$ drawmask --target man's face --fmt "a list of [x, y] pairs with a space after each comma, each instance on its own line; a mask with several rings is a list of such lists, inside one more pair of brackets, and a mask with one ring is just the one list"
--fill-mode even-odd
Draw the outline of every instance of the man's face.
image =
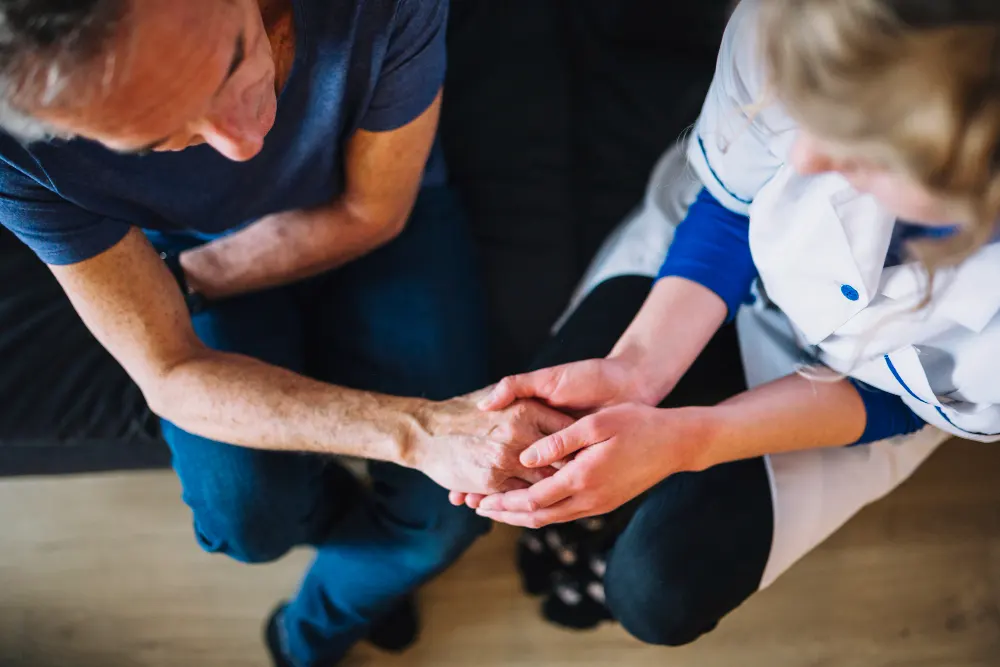
[[107, 57], [98, 59], [93, 71], [87, 73], [93, 93], [76, 99], [67, 94], [66, 100], [32, 112], [61, 130], [100, 142], [110, 148], [121, 152], [176, 151], [205, 142], [229, 159], [245, 162], [259, 153], [276, 117], [275, 66], [257, 0], [140, 0], [132, 3], [130, 14]]

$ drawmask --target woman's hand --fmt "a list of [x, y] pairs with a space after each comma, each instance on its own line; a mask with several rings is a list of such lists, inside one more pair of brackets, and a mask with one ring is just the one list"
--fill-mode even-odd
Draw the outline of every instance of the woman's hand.
[[566, 429], [543, 439], [522, 453], [521, 464], [531, 468], [565, 464], [553, 475], [525, 489], [487, 496], [478, 501], [478, 514], [494, 520], [512, 525], [533, 528], [604, 514], [618, 508], [674, 473], [689, 470], [695, 453], [709, 434], [711, 408], [659, 409], [639, 404], [623, 404], [604, 409], [577, 422]]
[[[581, 415], [585, 415], [604, 407], [633, 401], [642, 402], [641, 392], [633, 365], [621, 359], [609, 358], [580, 361], [524, 374], [510, 376], [502, 380], [478, 404], [480, 409], [487, 412], [501, 411], [521, 400], [537, 399], [554, 408]], [[453, 491], [448, 496], [454, 505], [465, 504], [476, 510], [484, 496]]]
[[629, 402], [646, 402], [633, 364], [617, 358], [606, 358], [581, 361], [523, 374], [510, 376], [499, 382], [488, 396], [479, 403], [480, 409], [487, 411], [501, 410], [520, 399], [538, 399], [558, 409], [587, 413], [603, 407]]

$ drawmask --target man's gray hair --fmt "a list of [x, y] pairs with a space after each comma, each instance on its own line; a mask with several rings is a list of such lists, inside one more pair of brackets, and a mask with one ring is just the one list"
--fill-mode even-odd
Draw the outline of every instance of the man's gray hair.
[[73, 84], [74, 94], [86, 94], [85, 90], [77, 89], [74, 77], [84, 68], [90, 70], [94, 60], [104, 55], [113, 71], [114, 57], [109, 45], [119, 23], [124, 16], [128, 0], [0, 0], [0, 130], [26, 142], [65, 135], [32, 115], [32, 111], [55, 103]]

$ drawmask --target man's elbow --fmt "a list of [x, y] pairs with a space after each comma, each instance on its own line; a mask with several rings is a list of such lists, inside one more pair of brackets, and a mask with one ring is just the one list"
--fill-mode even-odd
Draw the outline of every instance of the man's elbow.
[[190, 362], [198, 355], [194, 352], [171, 363], [165, 364], [152, 371], [135, 378], [149, 409], [157, 416], [168, 421], [175, 422], [184, 421], [187, 402], [192, 397], [191, 377], [188, 371]]
[[410, 211], [399, 213], [372, 215], [364, 218], [358, 222], [371, 229], [375, 247], [387, 244], [401, 235], [408, 223]]
[[409, 206], [400, 206], [400, 201], [391, 206], [381, 205], [370, 205], [369, 203], [353, 202], [348, 198], [343, 201], [344, 210], [348, 215], [353, 224], [369, 232], [363, 236], [369, 237], [371, 246], [379, 246], [390, 242], [398, 237], [405, 229], [409, 220], [415, 201], [411, 201]]
[[178, 420], [178, 409], [179, 405], [177, 392], [174, 387], [174, 383], [168, 373], [144, 380], [138, 385], [151, 412], [161, 419], [174, 422]]

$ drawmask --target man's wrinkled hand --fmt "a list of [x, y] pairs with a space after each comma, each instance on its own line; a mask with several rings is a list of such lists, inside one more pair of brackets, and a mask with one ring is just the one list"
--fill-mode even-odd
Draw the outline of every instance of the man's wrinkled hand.
[[552, 467], [527, 467], [521, 462], [520, 455], [530, 445], [571, 425], [574, 419], [554, 409], [533, 401], [517, 401], [502, 410], [485, 413], [476, 404], [486, 394], [479, 393], [429, 405], [418, 416], [421, 434], [414, 444], [413, 465], [443, 487], [453, 492], [453, 499], [458, 494], [486, 495], [525, 488], [555, 473]]

